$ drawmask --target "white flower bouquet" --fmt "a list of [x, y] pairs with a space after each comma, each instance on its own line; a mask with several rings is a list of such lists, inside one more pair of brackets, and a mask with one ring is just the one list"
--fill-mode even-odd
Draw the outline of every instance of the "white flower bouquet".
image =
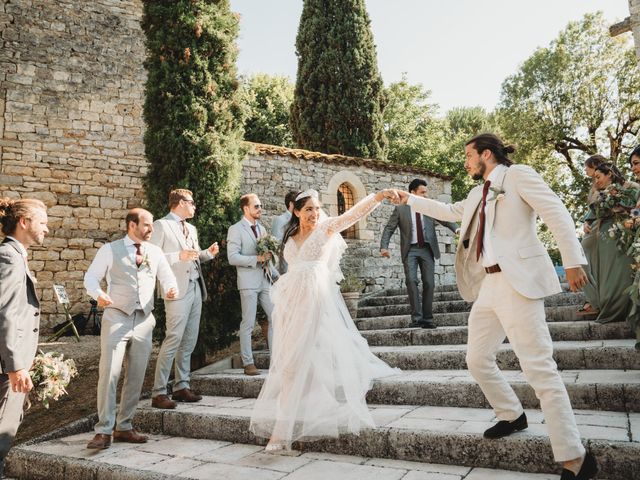
[[73, 377], [77, 376], [78, 372], [75, 363], [73, 359], [64, 359], [64, 355], [57, 352], [50, 352], [44, 353], [40, 350], [35, 359], [30, 374], [34, 387], [30, 395], [36, 401], [41, 402], [48, 410], [51, 399], [55, 401], [67, 393], [66, 388]]

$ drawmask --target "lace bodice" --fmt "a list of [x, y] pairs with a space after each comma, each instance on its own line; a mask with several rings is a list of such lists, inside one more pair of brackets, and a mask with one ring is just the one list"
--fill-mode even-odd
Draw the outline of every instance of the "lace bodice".
[[325, 218], [299, 247], [291, 237], [286, 243], [284, 249], [284, 256], [290, 268], [301, 262], [329, 261], [337, 254], [339, 259], [343, 252], [346, 245], [340, 236], [336, 241], [341, 245], [336, 245], [338, 252], [333, 248], [329, 248], [329, 244], [334, 244], [331, 240], [338, 233], [348, 228], [373, 211], [380, 204], [375, 199], [375, 194], [370, 194], [340, 216]]

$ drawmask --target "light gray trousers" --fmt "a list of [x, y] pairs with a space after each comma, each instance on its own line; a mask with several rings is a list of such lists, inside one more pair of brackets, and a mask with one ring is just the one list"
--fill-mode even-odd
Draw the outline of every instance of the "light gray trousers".
[[166, 335], [161, 347], [156, 364], [153, 392], [153, 396], [167, 394], [167, 385], [172, 365], [175, 359], [174, 391], [189, 387], [191, 363], [191, 356], [197, 343], [202, 307], [202, 293], [197, 280], [189, 282], [186, 294], [179, 300], [165, 301], [166, 325]]
[[16, 434], [23, 417], [23, 409], [25, 397], [24, 393], [13, 392], [10, 386], [9, 378], [7, 374], [0, 374], [0, 477], [1, 479], [4, 467], [4, 461], [13, 443]]
[[[155, 317], [150, 313], [146, 317], [142, 310], [137, 310], [130, 316], [114, 308], [106, 308], [102, 317], [101, 336], [101, 352], [97, 395], [98, 423], [94, 426], [95, 433], [111, 435], [113, 430], [123, 431], [132, 430], [132, 422], [139, 399], [152, 346], [152, 332], [155, 325]], [[116, 389], [124, 361], [125, 372], [119, 408], [116, 416]]]
[[257, 307], [259, 301], [268, 318], [268, 338], [269, 348], [271, 348], [272, 342], [272, 319], [273, 304], [270, 298], [270, 293], [271, 283], [265, 278], [263, 278], [261, 287], [257, 289], [244, 289], [240, 290], [242, 314], [242, 318], [239, 329], [241, 355], [243, 367], [254, 363], [252, 350], [251, 335], [255, 326], [256, 320]]

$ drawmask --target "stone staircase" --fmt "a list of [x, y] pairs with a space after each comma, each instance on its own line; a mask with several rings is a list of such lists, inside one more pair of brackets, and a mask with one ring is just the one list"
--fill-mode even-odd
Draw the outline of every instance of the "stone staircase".
[[[345, 435], [336, 440], [324, 440], [300, 445], [301, 450], [290, 456], [263, 454], [263, 442], [248, 431], [250, 411], [267, 373], [248, 378], [238, 369], [210, 366], [196, 373], [191, 386], [206, 396], [197, 404], [181, 404], [174, 412], [151, 409], [149, 400], [143, 400], [135, 420], [136, 427], [152, 435], [150, 442], [141, 446], [116, 444], [110, 449], [96, 454], [85, 449], [93, 419], [87, 419], [12, 451], [7, 474], [20, 478], [75, 479], [217, 478], [232, 479], [354, 479], [371, 478], [414, 480], [535, 480], [558, 479], [559, 467], [553, 460], [545, 426], [534, 391], [527, 385], [508, 342], [504, 344], [497, 358], [526, 409], [530, 428], [502, 440], [485, 440], [481, 433], [497, 420], [465, 366], [466, 323], [471, 305], [460, 298], [454, 287], [440, 287], [434, 299], [436, 330], [402, 328], [409, 324], [407, 297], [402, 290], [386, 291], [362, 300], [356, 324], [370, 344], [373, 352], [390, 364], [404, 369], [402, 374], [377, 381], [367, 398], [378, 426], [357, 436]], [[578, 319], [574, 313], [583, 301], [581, 294], [563, 293], [546, 298], [546, 312], [555, 347], [553, 352], [570, 395], [584, 443], [597, 457], [602, 467], [597, 479], [622, 480], [640, 479], [640, 354], [636, 353], [631, 333], [624, 323], [601, 325]], [[268, 352], [256, 352], [256, 365], [263, 370], [269, 367]]]

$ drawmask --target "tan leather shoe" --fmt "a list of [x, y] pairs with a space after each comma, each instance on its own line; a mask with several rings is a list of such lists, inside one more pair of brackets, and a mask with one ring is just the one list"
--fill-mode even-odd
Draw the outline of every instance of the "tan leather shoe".
[[172, 400], [180, 402], [197, 402], [202, 400], [202, 396], [193, 392], [187, 388], [174, 391], [172, 395]]
[[113, 431], [113, 441], [116, 442], [139, 443], [147, 443], [148, 437], [140, 434], [133, 429], [125, 431]]
[[167, 395], [162, 394], [156, 396], [152, 398], [151, 406], [155, 408], [164, 409], [176, 409], [177, 403], [169, 398]]
[[244, 374], [247, 375], [253, 376], [258, 375], [260, 374], [259, 370], [256, 368], [254, 364], [249, 364], [244, 367]]
[[98, 449], [100, 450], [109, 448], [111, 444], [111, 436], [106, 434], [96, 434], [92, 440], [87, 444], [87, 449]]

